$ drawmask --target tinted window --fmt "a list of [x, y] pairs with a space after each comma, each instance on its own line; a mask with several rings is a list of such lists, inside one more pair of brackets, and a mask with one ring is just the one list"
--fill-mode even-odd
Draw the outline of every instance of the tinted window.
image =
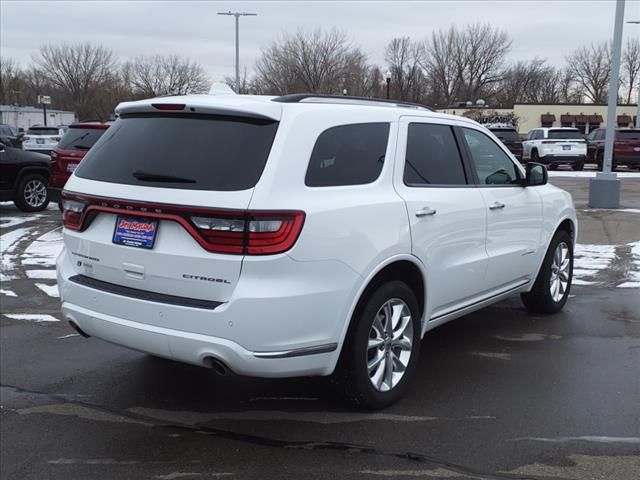
[[369, 123], [338, 126], [329, 129], [320, 134], [314, 146], [305, 179], [305, 185], [314, 187], [367, 184], [376, 180], [381, 172], [384, 163], [388, 141], [389, 123]]
[[520, 137], [516, 131], [512, 129], [490, 129], [501, 141], [506, 142], [516, 142], [520, 141]]
[[501, 185], [518, 183], [520, 176], [514, 164], [509, 157], [490, 137], [479, 131], [466, 128], [463, 128], [464, 137], [469, 148], [471, 156], [476, 168], [480, 184], [495, 185]]
[[617, 131], [616, 134], [616, 139], [625, 140], [640, 140], [640, 130], [625, 130], [623, 131]]
[[36, 135], [58, 135], [60, 130], [56, 127], [49, 128], [45, 127], [31, 127], [33, 128], [29, 128], [27, 134]]
[[451, 127], [442, 125], [413, 123], [409, 125], [404, 175], [404, 183], [409, 186], [434, 185], [462, 185], [467, 183], [458, 147], [454, 136]]
[[87, 155], [76, 171], [77, 175], [84, 178], [116, 183], [186, 189], [231, 191], [248, 189], [255, 186], [264, 168], [278, 125], [276, 121], [240, 117], [201, 115], [174, 115], [168, 116], [148, 114], [144, 115], [124, 115], [107, 130]]
[[564, 130], [559, 129], [555, 130], [548, 130], [548, 139], [582, 139], [583, 137], [579, 130]]
[[107, 129], [97, 128], [69, 128], [58, 144], [58, 147], [62, 149], [72, 149], [87, 150], [91, 148], [104, 133]]

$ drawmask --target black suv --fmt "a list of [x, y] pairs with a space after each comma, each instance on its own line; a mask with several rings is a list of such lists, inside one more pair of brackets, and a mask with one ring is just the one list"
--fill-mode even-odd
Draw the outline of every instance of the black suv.
[[17, 208], [26, 212], [32, 212], [44, 210], [49, 202], [48, 181], [50, 174], [50, 160], [48, 156], [15, 148], [0, 142], [0, 201], [13, 201]]
[[488, 126], [487, 128], [513, 153], [517, 160], [522, 163], [523, 155], [523, 147], [521, 139], [516, 129], [512, 127], [502, 126]]
[[0, 143], [18, 148], [22, 147], [21, 146], [22, 140], [24, 133], [17, 132], [14, 128], [9, 125], [4, 124], [0, 124]]

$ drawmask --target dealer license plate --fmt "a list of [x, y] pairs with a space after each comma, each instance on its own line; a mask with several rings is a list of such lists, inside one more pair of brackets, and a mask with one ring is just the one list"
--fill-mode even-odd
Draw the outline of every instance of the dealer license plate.
[[112, 243], [134, 247], [145, 248], [149, 249], [153, 248], [157, 232], [158, 221], [145, 218], [132, 217], [119, 215], [116, 220], [115, 228]]

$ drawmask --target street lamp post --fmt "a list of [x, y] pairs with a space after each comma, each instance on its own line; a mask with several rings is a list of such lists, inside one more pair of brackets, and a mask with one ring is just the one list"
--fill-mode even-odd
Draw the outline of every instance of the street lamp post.
[[616, 0], [616, 5], [613, 42], [612, 47], [610, 81], [609, 85], [604, 157], [602, 172], [596, 173], [596, 178], [592, 178], [590, 182], [589, 201], [589, 206], [593, 208], [618, 208], [620, 203], [620, 181], [616, 174], [612, 172], [613, 145], [614, 141], [614, 121], [616, 113], [622, 40], [622, 35], [625, 0]]
[[240, 86], [239, 63], [239, 16], [257, 16], [257, 14], [255, 13], [233, 12], [229, 11], [230, 12], [218, 12], [218, 15], [233, 16], [235, 17], [235, 75], [236, 93], [240, 94]]
[[[638, 87], [638, 97], [637, 102], [636, 117], [635, 126], [636, 128], [640, 128], [640, 80], [639, 78]], [[640, 21], [635, 20], [637, 21], [628, 21], [625, 23], [632, 24], [640, 24]]]
[[389, 99], [390, 97], [390, 88], [391, 76], [391, 72], [388, 70], [387, 69], [385, 76], [386, 74], [386, 98]]

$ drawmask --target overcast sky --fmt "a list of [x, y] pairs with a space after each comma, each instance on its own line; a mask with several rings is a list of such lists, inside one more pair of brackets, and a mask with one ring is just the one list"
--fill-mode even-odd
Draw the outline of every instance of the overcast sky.
[[[215, 81], [234, 73], [234, 17], [217, 16], [215, 12], [231, 10], [258, 13], [257, 17], [241, 18], [240, 66], [252, 67], [261, 50], [283, 32], [293, 32], [299, 28], [306, 29], [335, 27], [345, 30], [355, 43], [360, 46], [372, 62], [383, 64], [383, 48], [392, 37], [405, 36], [421, 39], [436, 29], [476, 22], [487, 23], [507, 31], [514, 41], [509, 60], [544, 58], [554, 65], [562, 65], [564, 56], [579, 46], [612, 38], [615, 6], [615, 0], [531, 1], [353, 1], [349, 2], [327, 1], [256, 1], [252, 2], [216, 1], [121, 1], [56, 1], [0, 0], [0, 52], [3, 57], [11, 57], [22, 65], [28, 64], [31, 56], [40, 45], [90, 41], [110, 47], [122, 59], [151, 54], [179, 54], [188, 56], [200, 62]], [[625, 20], [640, 19], [640, 0], [627, 0]], [[626, 25], [624, 36], [640, 36], [640, 25]]]

